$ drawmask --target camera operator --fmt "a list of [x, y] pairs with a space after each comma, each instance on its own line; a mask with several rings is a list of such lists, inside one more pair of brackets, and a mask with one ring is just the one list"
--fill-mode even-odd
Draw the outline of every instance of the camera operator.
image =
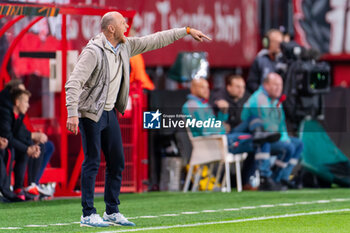
[[281, 55], [281, 51], [280, 46], [284, 39], [282, 32], [276, 29], [270, 29], [263, 38], [262, 42], [263, 48], [258, 54], [253, 63], [251, 67], [247, 81], [247, 90], [251, 93], [257, 90], [260, 85], [262, 84], [262, 80], [266, 77], [268, 73], [276, 72], [276, 66]]

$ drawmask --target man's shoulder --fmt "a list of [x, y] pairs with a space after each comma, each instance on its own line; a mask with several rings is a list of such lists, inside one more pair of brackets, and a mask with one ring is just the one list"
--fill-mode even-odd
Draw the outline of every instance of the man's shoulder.
[[269, 105], [269, 99], [267, 95], [265, 94], [261, 88], [259, 88], [259, 89], [255, 91], [249, 99], [248, 101], [255, 106], [260, 107], [265, 106], [265, 107]]
[[257, 90], [252, 93], [248, 99], [248, 102], [251, 102], [257, 99], [259, 95], [261, 95], [262, 92], [261, 91], [259, 87]]
[[185, 102], [184, 107], [188, 108], [192, 108], [199, 107], [200, 105], [199, 101], [193, 99], [189, 99]]

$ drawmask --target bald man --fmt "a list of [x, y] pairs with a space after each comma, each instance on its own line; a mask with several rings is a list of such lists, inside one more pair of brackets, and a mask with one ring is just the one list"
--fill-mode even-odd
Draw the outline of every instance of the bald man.
[[283, 41], [283, 36], [282, 32], [276, 29], [270, 29], [266, 34], [263, 40], [263, 49], [259, 52], [252, 65], [248, 76], [247, 83], [247, 90], [251, 93], [257, 90], [262, 83], [263, 79], [267, 76], [268, 73], [272, 72], [276, 72], [276, 66], [281, 56], [281, 51], [280, 46]]
[[[211, 106], [209, 105], [208, 100], [210, 95], [210, 91], [208, 81], [202, 77], [198, 79], [193, 79], [191, 82], [191, 86], [190, 88], [191, 94], [187, 96], [187, 101], [182, 108], [182, 112], [186, 115], [190, 115], [197, 120], [206, 121], [204, 120], [213, 119], [225, 122], [228, 117], [227, 111], [229, 104], [225, 100], [221, 100], [216, 103], [223, 110], [218, 112], [216, 117]], [[225, 134], [226, 130], [223, 123], [220, 127], [195, 127], [191, 128], [192, 134], [194, 137], [199, 136], [203, 136], [215, 134]]]
[[[91, 39], [80, 55], [79, 59], [65, 86], [66, 90], [66, 103], [68, 115], [67, 124], [67, 129], [75, 134], [78, 134], [78, 125], [82, 138], [82, 142], [85, 158], [82, 166], [81, 181], [83, 214], [81, 218], [81, 226], [105, 227], [111, 225], [136, 226], [128, 220], [118, 211], [119, 197], [124, 166], [124, 156], [120, 128], [118, 123], [116, 110], [123, 114], [126, 108], [129, 92], [129, 60], [132, 56], [166, 46], [188, 35], [201, 42], [205, 39], [211, 40], [200, 31], [189, 27], [179, 28], [163, 31], [143, 37], [135, 37], [127, 38], [124, 34], [129, 26], [123, 16], [117, 12], [108, 12], [101, 19], [101, 33]], [[101, 147], [104, 153], [106, 162], [106, 171], [104, 201], [106, 205], [106, 209], [103, 215], [103, 219], [98, 215], [94, 206], [94, 196], [95, 180], [100, 163], [100, 153]]]
[[254, 117], [258, 117], [264, 121], [264, 130], [271, 132], [279, 132], [281, 136], [279, 141], [271, 143], [271, 153], [277, 155], [277, 159], [275, 164], [276, 168], [272, 176], [275, 182], [281, 182], [285, 187], [294, 188], [295, 186], [290, 180], [290, 175], [295, 165], [297, 165], [303, 149], [303, 145], [300, 139], [288, 136], [285, 120], [285, 116], [280, 99], [283, 88], [283, 81], [280, 75], [272, 72], [267, 75], [259, 89], [251, 96], [245, 104], [241, 115], [242, 121]]

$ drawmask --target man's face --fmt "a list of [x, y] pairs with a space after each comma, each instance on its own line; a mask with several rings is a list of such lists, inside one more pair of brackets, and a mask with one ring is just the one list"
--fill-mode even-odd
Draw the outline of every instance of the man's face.
[[274, 55], [280, 53], [280, 45], [283, 41], [283, 37], [282, 33], [276, 32], [272, 32], [269, 37], [269, 44], [270, 42], [269, 48], [269, 52]]
[[207, 99], [209, 99], [210, 94], [209, 85], [207, 81], [207, 80], [201, 78], [201, 79], [195, 81], [192, 85], [191, 90], [192, 94], [200, 98]]
[[270, 78], [268, 82], [264, 84], [264, 87], [268, 94], [270, 98], [274, 99], [278, 99], [281, 96], [283, 88], [283, 83], [282, 79], [279, 75], [275, 74], [274, 75], [274, 76]]
[[120, 14], [117, 13], [113, 15], [114, 18], [114, 22], [110, 25], [110, 29], [113, 34], [114, 39], [120, 42], [121, 43], [125, 43], [126, 40], [125, 35], [124, 35], [127, 30], [128, 26], [129, 27], [124, 17]]
[[226, 88], [228, 92], [231, 97], [240, 99], [244, 96], [245, 90], [245, 83], [243, 79], [241, 78], [234, 78], [236, 79], [232, 79], [231, 82]]
[[15, 107], [18, 109], [19, 113], [24, 114], [28, 111], [29, 105], [29, 96], [25, 94], [23, 94], [19, 96], [20, 97], [16, 99], [15, 103]]

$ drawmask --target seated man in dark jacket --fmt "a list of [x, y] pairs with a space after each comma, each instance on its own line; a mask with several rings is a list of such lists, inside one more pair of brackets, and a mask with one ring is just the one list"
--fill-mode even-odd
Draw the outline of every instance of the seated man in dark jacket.
[[[15, 169], [22, 177], [27, 167], [28, 181], [29, 186], [25, 188], [26, 193], [33, 198], [35, 198], [40, 195], [43, 196], [49, 196], [53, 195], [54, 190], [50, 184], [49, 186], [43, 185], [39, 185], [39, 181], [53, 153], [54, 149], [54, 144], [50, 141], [45, 133], [35, 131], [30, 122], [28, 115], [24, 115], [23, 122], [25, 126], [30, 132], [32, 141], [40, 146], [40, 150], [41, 152], [39, 158], [35, 158], [31, 157], [27, 159], [28, 156], [16, 156], [20, 158], [25, 158], [22, 164], [15, 164], [16, 168]], [[14, 89], [18, 88], [23, 90], [27, 90], [20, 79], [13, 79], [6, 84], [4, 89], [0, 93], [0, 105], [9, 109], [13, 108], [10, 92]], [[20, 192], [23, 190], [19, 189], [16, 191]], [[16, 180], [22, 180], [21, 178]]]
[[31, 133], [28, 131], [23, 123], [23, 118], [29, 107], [29, 102], [30, 92], [18, 88], [11, 91], [11, 95], [12, 101], [6, 101], [6, 99], [2, 99], [2, 104], [0, 107], [0, 135], [8, 140], [8, 147], [15, 150], [15, 161], [16, 161], [14, 169], [15, 179], [15, 183], [14, 190], [18, 197], [24, 200], [25, 198], [23, 190], [24, 175], [27, 163], [28, 157], [32, 157], [37, 158], [40, 154], [40, 147], [37, 145], [33, 145]]

